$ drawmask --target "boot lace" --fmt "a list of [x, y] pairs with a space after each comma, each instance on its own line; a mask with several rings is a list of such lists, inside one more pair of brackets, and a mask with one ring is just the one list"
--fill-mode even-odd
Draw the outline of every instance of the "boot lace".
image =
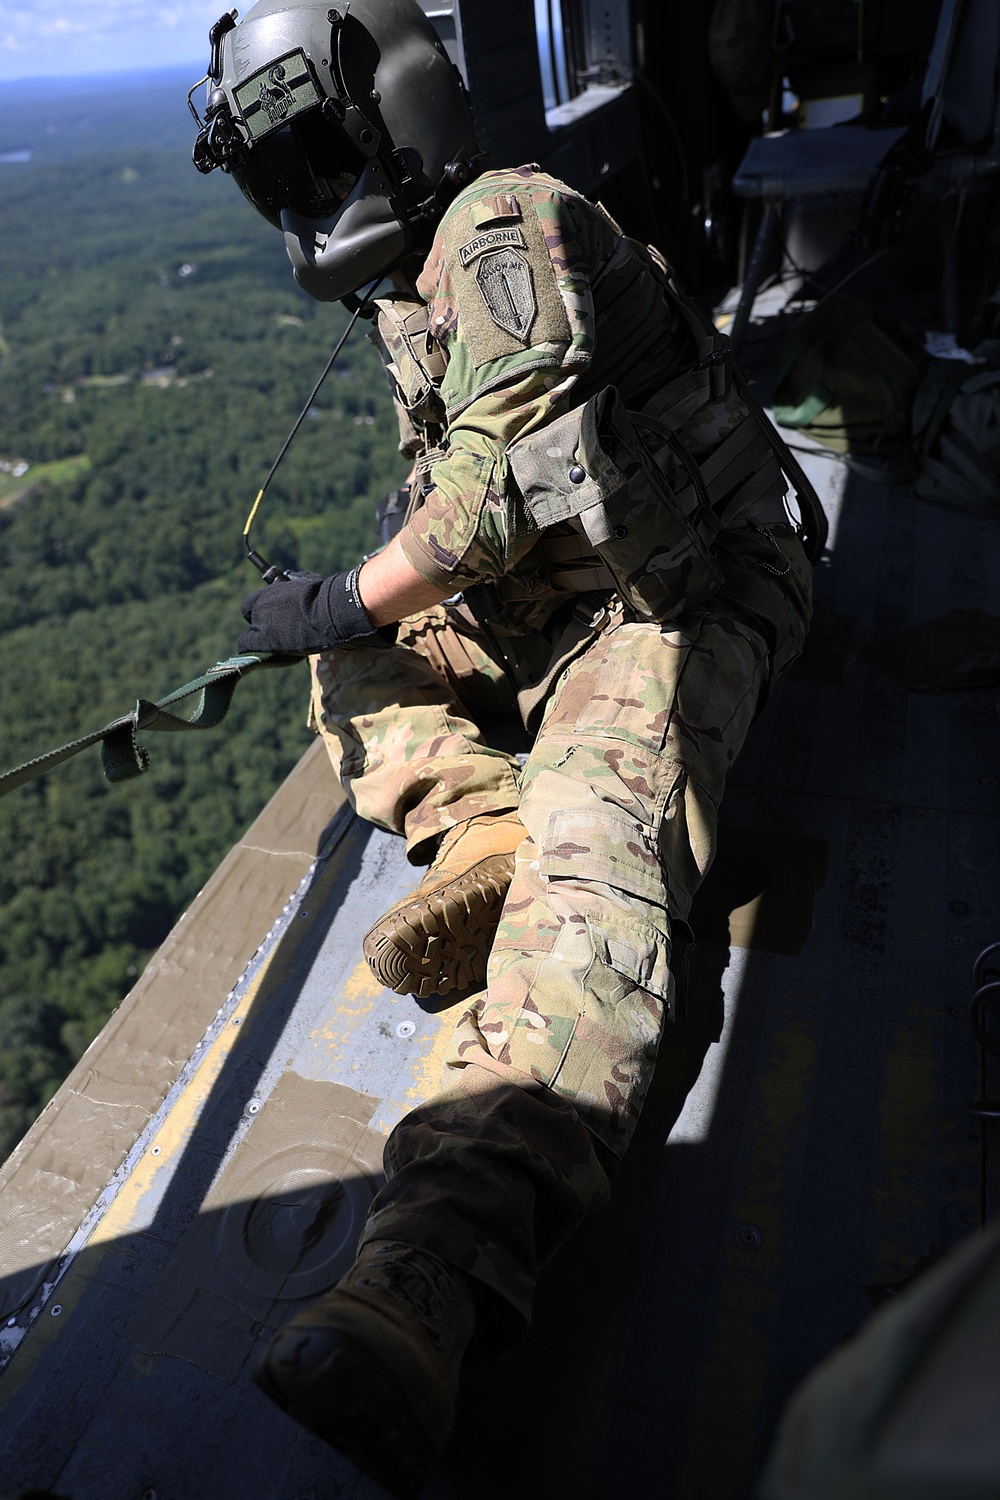
[[356, 1285], [375, 1288], [390, 1296], [421, 1323], [434, 1347], [440, 1351], [445, 1343], [443, 1329], [449, 1325], [450, 1317], [458, 1305], [458, 1293], [454, 1275], [448, 1266], [427, 1252], [419, 1251], [406, 1244], [387, 1241], [376, 1246], [372, 1257], [381, 1263], [372, 1268], [372, 1274], [357, 1277]]

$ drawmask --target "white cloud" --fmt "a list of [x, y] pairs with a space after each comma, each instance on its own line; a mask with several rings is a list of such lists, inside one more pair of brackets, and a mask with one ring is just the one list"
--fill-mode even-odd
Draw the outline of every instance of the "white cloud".
[[17, 0], [6, 12], [0, 39], [0, 78], [59, 75], [152, 68], [197, 60], [207, 53], [207, 32], [225, 6], [226, 0], [177, 0], [158, 8], [144, 0]]

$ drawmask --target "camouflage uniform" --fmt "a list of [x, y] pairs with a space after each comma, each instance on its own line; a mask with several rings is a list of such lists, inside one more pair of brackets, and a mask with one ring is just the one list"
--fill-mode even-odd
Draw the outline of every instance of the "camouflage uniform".
[[[425, 579], [470, 599], [485, 579], [493, 589], [489, 626], [480, 628], [463, 605], [447, 604], [402, 624], [396, 651], [325, 653], [316, 664], [313, 716], [358, 813], [405, 836], [411, 859], [429, 859], [440, 831], [477, 813], [518, 807], [529, 836], [522, 843], [482, 992], [459, 1021], [443, 1093], [404, 1119], [386, 1145], [387, 1177], [363, 1236], [418, 1243], [481, 1280], [526, 1320], [537, 1270], [585, 1213], [602, 1204], [637, 1119], [672, 1002], [671, 925], [686, 919], [694, 892], [713, 858], [717, 808], [726, 776], [767, 686], [800, 651], [809, 614], [809, 569], [780, 503], [784, 485], [770, 482], [720, 544], [720, 553], [766, 572], [789, 607], [777, 631], [742, 604], [713, 596], [660, 625], [623, 606], [573, 527], [538, 528], [510, 475], [516, 446], [612, 384], [630, 410], [664, 414], [690, 454], [709, 455], [748, 418], [736, 392], [685, 402], [680, 377], [691, 365], [691, 340], [648, 257], [586, 200], [531, 168], [486, 174], [456, 200], [444, 217], [417, 288], [428, 307], [396, 298], [379, 321], [399, 390], [404, 451], [418, 460], [426, 492], [400, 534], [406, 558]], [[535, 739], [526, 767], [488, 746], [475, 718], [516, 701]]]

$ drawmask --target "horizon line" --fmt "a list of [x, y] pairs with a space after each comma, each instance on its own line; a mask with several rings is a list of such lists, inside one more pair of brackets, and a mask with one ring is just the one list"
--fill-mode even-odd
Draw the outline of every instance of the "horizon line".
[[77, 73], [67, 73], [0, 77], [0, 88], [18, 86], [39, 86], [54, 85], [63, 86], [79, 83], [93, 84], [105, 80], [119, 80], [130, 77], [165, 76], [169, 74], [182, 73], [200, 77], [205, 62], [181, 62], [176, 63], [144, 65], [131, 65], [110, 69], [106, 67], [102, 69]]

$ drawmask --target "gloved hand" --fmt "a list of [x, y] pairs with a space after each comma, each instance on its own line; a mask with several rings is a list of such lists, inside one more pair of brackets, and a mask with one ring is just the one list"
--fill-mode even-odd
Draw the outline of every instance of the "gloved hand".
[[240, 654], [268, 652], [305, 655], [329, 648], [352, 649], [363, 647], [386, 648], [394, 643], [396, 626], [377, 630], [372, 624], [361, 601], [357, 586], [359, 567], [326, 577], [313, 573], [292, 573], [286, 581], [280, 579], [250, 595], [240, 607], [251, 628], [238, 639], [237, 649]]

